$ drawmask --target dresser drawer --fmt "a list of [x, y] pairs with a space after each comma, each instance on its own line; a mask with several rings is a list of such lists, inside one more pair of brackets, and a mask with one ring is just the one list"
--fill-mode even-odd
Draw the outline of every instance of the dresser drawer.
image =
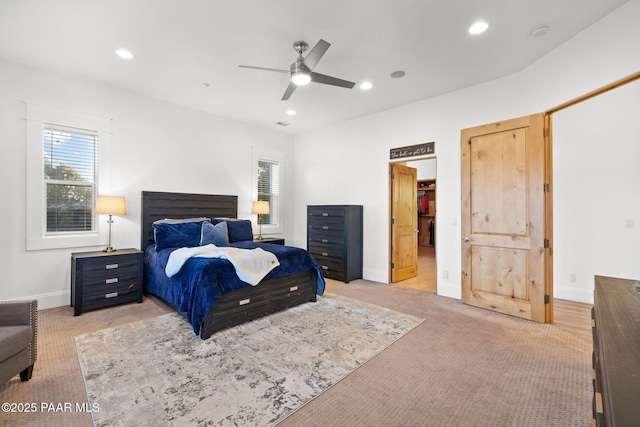
[[344, 222], [345, 210], [342, 206], [308, 206], [308, 216], [310, 221], [319, 218], [327, 219], [336, 218], [341, 222]]
[[323, 257], [329, 257], [339, 259], [344, 259], [344, 244], [325, 243], [312, 241], [308, 241], [308, 250], [314, 257], [318, 256]]
[[320, 232], [316, 230], [308, 230], [307, 240], [309, 244], [313, 243], [326, 244], [339, 245], [344, 247], [344, 236], [336, 233]]
[[320, 268], [324, 276], [334, 278], [338, 277], [343, 279], [345, 272], [345, 267], [343, 262], [330, 259], [331, 258], [318, 258], [314, 257], [314, 259]]

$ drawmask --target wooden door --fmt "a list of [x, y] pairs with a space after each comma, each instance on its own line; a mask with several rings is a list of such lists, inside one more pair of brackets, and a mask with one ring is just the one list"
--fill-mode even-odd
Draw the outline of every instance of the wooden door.
[[468, 304], [540, 322], [550, 321], [545, 311], [545, 296], [550, 294], [545, 278], [545, 157], [544, 115], [540, 114], [467, 129], [461, 131], [462, 211], [462, 301]]
[[391, 164], [391, 236], [392, 246], [391, 281], [396, 282], [417, 276], [418, 234], [417, 189], [417, 169], [398, 164]]

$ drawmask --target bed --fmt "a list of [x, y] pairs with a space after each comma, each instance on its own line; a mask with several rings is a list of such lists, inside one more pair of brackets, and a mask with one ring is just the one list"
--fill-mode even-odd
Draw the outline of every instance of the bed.
[[[304, 303], [316, 300], [316, 296], [323, 294], [325, 284], [320, 270], [309, 253], [303, 249], [253, 241], [252, 233], [248, 238], [246, 230], [247, 221], [237, 220], [237, 196], [142, 191], [141, 248], [144, 252], [144, 286], [145, 292], [155, 295], [183, 314], [193, 328], [195, 334], [205, 340], [218, 330]], [[168, 278], [165, 269], [172, 253], [185, 246], [189, 247], [179, 251], [198, 251], [199, 242], [194, 242], [192, 238], [194, 227], [201, 226], [208, 218], [212, 224], [228, 226], [229, 247], [269, 252], [277, 258], [277, 265], [255, 286], [249, 285], [238, 277], [232, 264], [228, 259], [195, 257], [187, 259], [176, 274]], [[174, 234], [175, 227], [188, 231], [186, 241], [184, 235]], [[167, 229], [172, 231], [168, 240], [165, 233]]]

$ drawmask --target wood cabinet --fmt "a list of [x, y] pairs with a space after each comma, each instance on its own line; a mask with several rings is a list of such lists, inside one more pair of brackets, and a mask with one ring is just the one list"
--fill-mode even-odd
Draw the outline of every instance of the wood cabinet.
[[640, 419], [640, 406], [637, 401], [640, 393], [640, 340], [640, 281], [630, 280], [608, 277], [596, 276], [592, 314], [593, 358], [593, 413], [596, 426], [637, 426]]
[[103, 251], [71, 253], [71, 305], [74, 309], [74, 316], [80, 315], [83, 311], [131, 302], [142, 303], [143, 271], [143, 252], [135, 249], [124, 249], [108, 253]]
[[363, 205], [315, 205], [308, 206], [307, 243], [307, 249], [321, 269], [325, 277], [342, 281], [346, 283], [355, 279], [362, 278], [363, 262]]

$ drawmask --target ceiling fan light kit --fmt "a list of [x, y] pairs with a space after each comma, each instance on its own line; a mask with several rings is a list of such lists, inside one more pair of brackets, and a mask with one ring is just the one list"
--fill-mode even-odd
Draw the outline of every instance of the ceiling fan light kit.
[[312, 71], [330, 46], [330, 44], [321, 38], [318, 43], [314, 46], [306, 57], [302, 55], [308, 48], [308, 44], [303, 41], [298, 41], [293, 44], [293, 49], [298, 53], [298, 57], [296, 61], [292, 63], [289, 70], [242, 65], [238, 67], [255, 69], [274, 72], [285, 73], [290, 74], [290, 82], [281, 100], [288, 100], [298, 85], [304, 85], [310, 82], [320, 83], [351, 89], [355, 86], [355, 83], [337, 78], [317, 73]]

